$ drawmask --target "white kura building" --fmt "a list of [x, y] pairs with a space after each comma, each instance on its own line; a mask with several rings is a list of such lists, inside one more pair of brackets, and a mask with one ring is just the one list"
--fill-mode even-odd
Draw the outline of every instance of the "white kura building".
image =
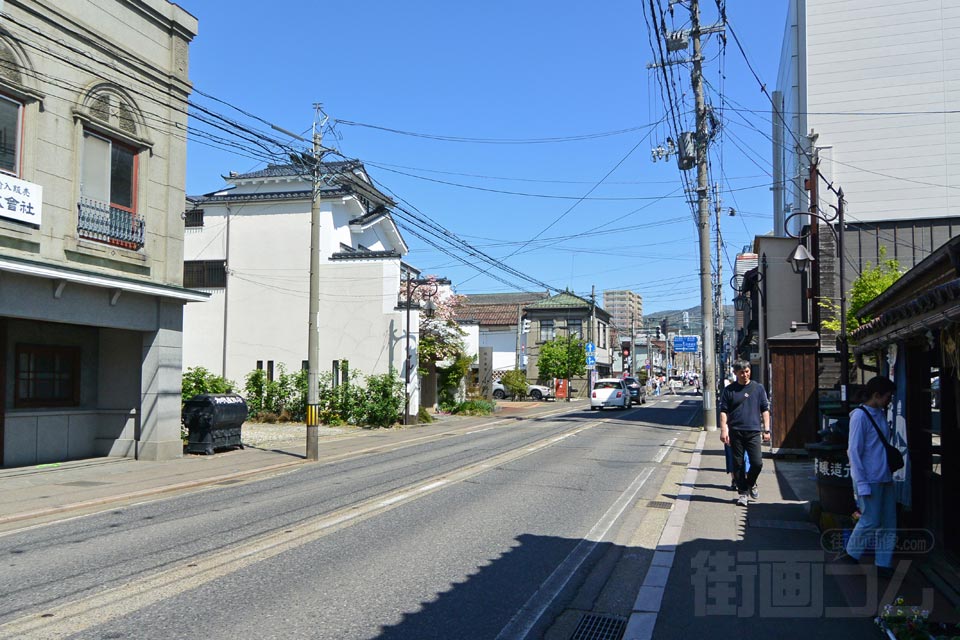
[[[190, 306], [184, 316], [184, 368], [202, 366], [235, 382], [241, 389], [249, 372], [263, 368], [271, 379], [282, 365], [288, 373], [306, 367], [307, 361], [312, 182], [290, 165], [271, 165], [262, 170], [225, 176], [228, 187], [212, 194], [188, 198], [186, 214], [184, 285], [211, 294], [208, 303]], [[350, 370], [369, 375], [395, 370], [404, 377], [407, 311], [399, 303], [403, 279], [420, 275], [401, 259], [409, 251], [389, 211], [394, 202], [373, 186], [361, 162], [325, 162], [326, 173], [334, 178], [323, 184], [320, 195], [319, 347], [321, 372], [333, 370], [334, 363], [348, 362]], [[412, 371], [416, 371], [416, 346], [420, 315], [416, 308], [410, 310]], [[411, 413], [419, 409], [419, 376], [411, 375]]]

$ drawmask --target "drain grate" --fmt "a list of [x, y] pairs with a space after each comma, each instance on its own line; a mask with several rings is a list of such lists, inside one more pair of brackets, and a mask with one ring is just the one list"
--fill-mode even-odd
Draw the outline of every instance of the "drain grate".
[[621, 640], [626, 629], [627, 620], [621, 617], [608, 615], [586, 614], [581, 619], [573, 635], [570, 640]]
[[672, 462], [671, 464], [674, 466], [687, 466], [688, 463], [684, 462]]
[[650, 508], [661, 509], [668, 509], [666, 510], [672, 509], [673, 503], [668, 501], [649, 501], [647, 506]]

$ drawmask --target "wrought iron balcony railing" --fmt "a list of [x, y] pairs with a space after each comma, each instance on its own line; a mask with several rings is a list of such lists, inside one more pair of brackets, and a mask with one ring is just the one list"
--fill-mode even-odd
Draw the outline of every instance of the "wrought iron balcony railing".
[[80, 237], [130, 249], [139, 250], [144, 245], [145, 229], [145, 222], [143, 217], [137, 214], [120, 209], [103, 202], [82, 197], [78, 203], [78, 233]]

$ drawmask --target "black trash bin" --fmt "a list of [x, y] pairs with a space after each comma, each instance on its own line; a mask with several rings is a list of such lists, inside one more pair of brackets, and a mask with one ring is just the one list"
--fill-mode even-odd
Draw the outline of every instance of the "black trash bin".
[[844, 516], [850, 516], [857, 507], [854, 498], [854, 490], [847, 453], [847, 445], [842, 443], [819, 442], [805, 445], [806, 449], [813, 459], [821, 510], [828, 513]]
[[242, 449], [241, 428], [248, 415], [248, 410], [245, 400], [237, 394], [205, 394], [195, 396], [185, 402], [182, 414], [182, 421], [189, 431], [188, 443], [186, 449], [187, 453], [199, 453], [212, 454], [215, 450], [237, 446]]

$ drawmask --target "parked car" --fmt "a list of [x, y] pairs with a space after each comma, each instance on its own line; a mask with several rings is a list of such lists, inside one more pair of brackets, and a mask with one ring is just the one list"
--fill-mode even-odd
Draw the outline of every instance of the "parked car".
[[630, 407], [632, 403], [631, 395], [624, 380], [619, 378], [604, 378], [596, 381], [590, 399], [590, 406], [591, 410], [601, 410], [605, 407], [617, 407], [621, 409], [626, 409]]
[[[542, 385], [528, 385], [526, 395], [534, 400], [540, 401], [553, 398], [553, 393], [550, 387]], [[493, 397], [497, 399], [503, 399], [507, 397], [508, 393], [502, 383], [495, 381], [493, 384]]]
[[632, 402], [636, 404], [645, 404], [646, 398], [646, 386], [640, 383], [639, 379], [632, 377], [625, 377], [623, 379], [631, 396]]

